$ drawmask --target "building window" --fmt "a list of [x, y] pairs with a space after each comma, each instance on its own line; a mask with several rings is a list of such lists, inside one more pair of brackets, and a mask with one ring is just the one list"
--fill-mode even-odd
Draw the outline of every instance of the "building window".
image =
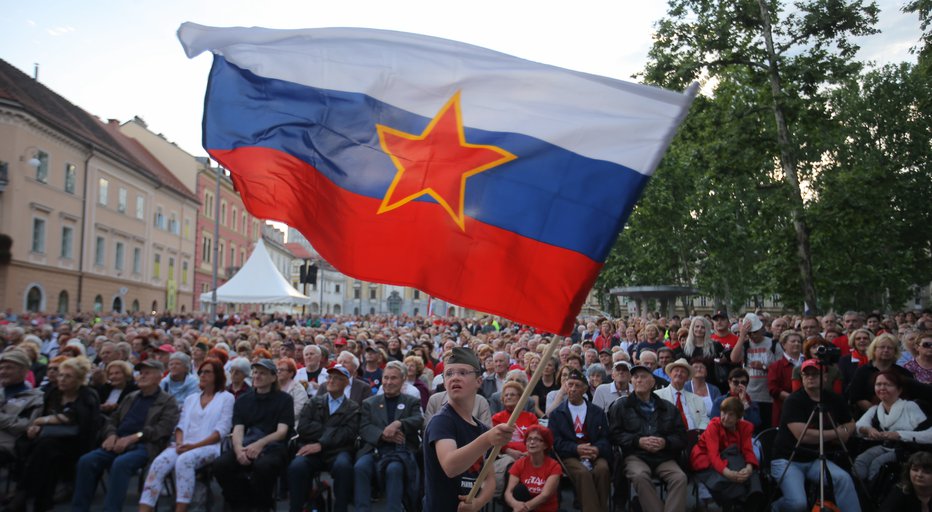
[[140, 195], [136, 197], [136, 218], [140, 220], [144, 220], [145, 206], [145, 201], [144, 197]]
[[124, 268], [124, 246], [123, 242], [116, 242], [115, 247], [115, 269], [118, 271], [122, 271]]
[[373, 287], [370, 287], [369, 292], [369, 299], [371, 300], [375, 300], [377, 295], [377, 289]]
[[64, 259], [72, 259], [73, 255], [73, 241], [74, 229], [70, 226], [62, 226], [61, 249], [60, 257]]
[[74, 164], [69, 163], [65, 165], [65, 175], [64, 188], [65, 192], [73, 194], [75, 193], [76, 181], [76, 168]]
[[413, 296], [414, 300], [419, 300], [420, 298], [420, 290], [415, 289], [414, 291], [413, 289]]
[[169, 257], [168, 264], [168, 281], [173, 281], [174, 279], [174, 268], [175, 260], [173, 257]]
[[230, 252], [230, 256], [229, 261], [231, 266], [235, 266], [235, 260], [236, 252], [235, 245], [231, 242]]
[[109, 182], [106, 178], [100, 178], [98, 185], [98, 203], [103, 206], [107, 205], [108, 198]]
[[[237, 230], [237, 222], [238, 218], [237, 214], [237, 210], [234, 206], [232, 209], [231, 218], [232, 229], [235, 233]], [[232, 262], [232, 257], [231, 260]]]
[[211, 240], [208, 236], [204, 235], [202, 241], [202, 261], [206, 263], [211, 263]]
[[154, 216], [154, 226], [159, 229], [165, 230], [165, 217], [160, 206], [156, 208]]
[[160, 279], [160, 272], [161, 256], [157, 252], [154, 256], [153, 277], [155, 279]]
[[219, 241], [218, 244], [218, 267], [222, 267], [224, 266], [223, 262], [224, 260], [224, 253], [225, 247], [223, 241]]
[[94, 299], [93, 308], [94, 312], [98, 313], [102, 311], [103, 307], [103, 299], [101, 295], [97, 295]]
[[33, 219], [32, 241], [31, 248], [32, 252], [41, 254], [45, 254], [45, 233], [46, 223], [45, 219], [37, 218]]
[[180, 233], [179, 226], [175, 213], [171, 213], [168, 223], [168, 229], [172, 234], [177, 235]]
[[42, 293], [41, 289], [37, 286], [32, 286], [27, 293], [26, 300], [26, 311], [37, 313], [42, 309]]
[[248, 233], [248, 217], [245, 211], [244, 213], [243, 211], [241, 220], [242, 220], [241, 224], [243, 233], [246, 234]]
[[700, 307], [706, 307], [707, 305], [707, 299], [705, 296], [701, 296], [703, 297], [700, 297]]
[[185, 218], [184, 221], [184, 232], [183, 236], [185, 240], [190, 240], [190, 224], [191, 226], [190, 218]]
[[69, 295], [66, 290], [62, 290], [59, 295], [58, 300], [57, 314], [64, 314], [68, 313], [69, 309]]
[[140, 305], [138, 299], [132, 302], [132, 312], [138, 312], [140, 308]]
[[39, 161], [39, 165], [36, 169], [36, 180], [42, 183], [48, 183], [48, 161], [49, 159], [48, 154], [42, 151], [38, 151], [36, 155], [37, 160]]
[[205, 196], [204, 205], [205, 209], [204, 216], [207, 218], [213, 218], [214, 209], [213, 206], [214, 205], [213, 200], [213, 195], [209, 192], [205, 192]]
[[220, 214], [220, 225], [225, 226], [226, 224], [226, 211], [227, 205], [225, 201], [221, 201]]
[[95, 253], [95, 265], [100, 266], [104, 266], [105, 258], [105, 239], [101, 236], [96, 236]]
[[341, 285], [339, 284], [335, 284], [335, 293], [340, 293], [341, 287]]
[[182, 262], [181, 280], [181, 284], [183, 285], [187, 285], [188, 283], [188, 261], [186, 260]]
[[240, 266], [243, 266], [246, 258], [246, 253], [245, 249], [241, 249], [240, 254]]
[[113, 300], [112, 307], [112, 311], [119, 313], [121, 313], [123, 308], [122, 305], [122, 299], [119, 297], [115, 297]]
[[127, 208], [127, 190], [121, 187], [118, 191], [118, 201], [117, 210], [122, 213], [125, 213]]
[[141, 249], [138, 247], [134, 247], [133, 252], [133, 273], [137, 275], [141, 273]]

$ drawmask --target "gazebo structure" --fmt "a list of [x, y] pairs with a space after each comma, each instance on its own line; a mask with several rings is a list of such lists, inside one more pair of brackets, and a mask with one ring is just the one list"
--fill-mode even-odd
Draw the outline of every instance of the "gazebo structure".
[[647, 313], [646, 307], [646, 301], [651, 300], [658, 300], [660, 304], [659, 310], [665, 313], [667, 317], [674, 315], [675, 303], [677, 298], [682, 296], [695, 295], [700, 294], [699, 290], [691, 287], [664, 285], [649, 286], [619, 287], [610, 289], [610, 295], [617, 297], [628, 297], [634, 300], [637, 306], [637, 312], [642, 317], [646, 317]]

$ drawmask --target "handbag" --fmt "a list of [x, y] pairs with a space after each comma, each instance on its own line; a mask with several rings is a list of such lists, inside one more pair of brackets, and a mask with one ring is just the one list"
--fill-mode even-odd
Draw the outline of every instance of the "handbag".
[[41, 427], [38, 438], [67, 438], [76, 437], [81, 433], [78, 425], [46, 425]]

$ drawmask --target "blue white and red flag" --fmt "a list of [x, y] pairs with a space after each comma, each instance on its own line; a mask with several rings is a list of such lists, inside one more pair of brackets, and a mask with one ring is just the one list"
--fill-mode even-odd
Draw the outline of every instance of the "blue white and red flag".
[[537, 63], [463, 43], [415, 34], [356, 28], [281, 30], [254, 28], [213, 28], [185, 22], [178, 34], [189, 58], [208, 50], [214, 54], [205, 100], [204, 148], [230, 172], [248, 210], [258, 218], [280, 221], [300, 230], [325, 259], [345, 274], [363, 280], [416, 287], [439, 299], [567, 335], [619, 232], [687, 110], [695, 90], [679, 93]]

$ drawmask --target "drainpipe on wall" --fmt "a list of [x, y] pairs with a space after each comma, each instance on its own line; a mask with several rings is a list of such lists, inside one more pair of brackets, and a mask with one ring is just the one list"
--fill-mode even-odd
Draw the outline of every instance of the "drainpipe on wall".
[[94, 145], [89, 143], [87, 157], [84, 163], [83, 190], [82, 199], [82, 217], [80, 237], [80, 245], [77, 292], [76, 305], [76, 312], [80, 313], [82, 310], [82, 299], [84, 271], [84, 259], [86, 248], [86, 236], [88, 217], [87, 204], [87, 200], [89, 176], [89, 162], [94, 156]]

